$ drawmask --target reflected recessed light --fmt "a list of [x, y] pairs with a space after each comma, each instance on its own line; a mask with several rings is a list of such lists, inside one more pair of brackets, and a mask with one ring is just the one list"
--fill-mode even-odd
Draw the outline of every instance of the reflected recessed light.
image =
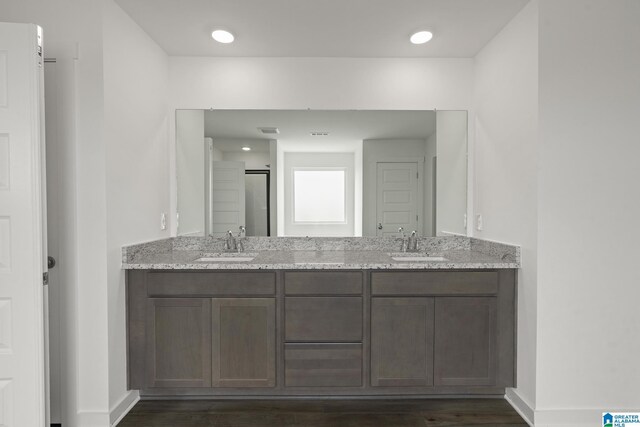
[[218, 42], [226, 44], [231, 43], [234, 41], [234, 35], [231, 33], [225, 30], [214, 30], [211, 35], [214, 40]]
[[421, 31], [414, 33], [410, 38], [411, 43], [416, 44], [422, 44], [426, 43], [432, 39], [433, 38], [433, 34], [431, 32], [427, 31]]
[[243, 146], [242, 149], [244, 151], [251, 151], [251, 148], [247, 146]]

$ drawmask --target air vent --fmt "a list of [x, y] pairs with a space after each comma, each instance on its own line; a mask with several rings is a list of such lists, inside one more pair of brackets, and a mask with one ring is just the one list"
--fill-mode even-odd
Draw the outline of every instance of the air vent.
[[276, 127], [259, 127], [258, 130], [259, 130], [264, 134], [272, 135], [275, 134], [279, 134], [279, 129]]
[[329, 132], [323, 132], [318, 131], [314, 132], [311, 132], [310, 135], [313, 136], [328, 136], [329, 134]]

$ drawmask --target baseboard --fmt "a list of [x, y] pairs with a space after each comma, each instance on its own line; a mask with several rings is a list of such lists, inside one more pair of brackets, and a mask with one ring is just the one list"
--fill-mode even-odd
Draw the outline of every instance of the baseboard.
[[598, 426], [602, 425], [602, 414], [608, 412], [612, 413], [617, 412], [628, 412], [637, 413], [639, 409], [621, 408], [595, 408], [591, 409], [560, 409], [536, 410], [535, 415], [536, 427], [569, 426]]
[[109, 412], [78, 412], [76, 419], [76, 425], [84, 427], [104, 427], [109, 426]]
[[535, 417], [535, 413], [533, 408], [517, 393], [516, 389], [508, 388], [505, 394], [505, 399], [516, 411], [530, 426], [534, 426]]
[[140, 395], [138, 390], [132, 390], [127, 392], [119, 402], [111, 408], [109, 416], [110, 426], [114, 427], [125, 417], [140, 399]]

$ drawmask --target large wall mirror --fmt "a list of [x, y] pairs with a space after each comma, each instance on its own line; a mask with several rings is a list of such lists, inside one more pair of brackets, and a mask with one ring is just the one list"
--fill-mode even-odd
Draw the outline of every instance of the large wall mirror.
[[269, 110], [177, 110], [176, 115], [176, 144], [178, 235], [203, 236], [222, 236], [229, 230], [235, 232], [243, 225], [248, 236], [396, 236], [401, 226], [406, 232], [416, 231], [420, 236], [435, 236], [449, 233], [466, 234], [467, 190], [467, 111], [363, 111]]

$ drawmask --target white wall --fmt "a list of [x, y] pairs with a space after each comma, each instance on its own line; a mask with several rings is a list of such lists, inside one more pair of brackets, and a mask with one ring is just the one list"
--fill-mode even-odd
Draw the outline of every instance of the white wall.
[[271, 170], [266, 165], [270, 164], [270, 152], [223, 152], [223, 159], [226, 161], [243, 161], [245, 164], [245, 170]]
[[436, 226], [435, 235], [441, 235], [451, 233], [466, 235], [465, 214], [467, 213], [468, 163], [467, 157], [468, 151], [468, 113], [464, 111], [436, 111], [436, 147], [437, 159]]
[[538, 144], [537, 136], [538, 80], [538, 31], [537, 4], [535, 0], [525, 7], [476, 57], [475, 119], [476, 141], [475, 166], [475, 213], [482, 213], [484, 220], [484, 231], [473, 230], [476, 237], [521, 245], [523, 265], [518, 278], [518, 324], [517, 371], [518, 386], [514, 393], [531, 409], [536, 405], [536, 313], [537, 201], [537, 185], [536, 181]]
[[[212, 152], [211, 156], [211, 160], [214, 161], [222, 161], [223, 159], [223, 152], [219, 149], [217, 147], [213, 146], [211, 152]], [[213, 139], [208, 137], [205, 137], [205, 143], [208, 144], [213, 144]]]
[[640, 114], [640, 4], [637, 0], [540, 0], [540, 135], [538, 189], [538, 319], [536, 423], [541, 425], [562, 424], [600, 425], [601, 411], [640, 409], [640, 339], [640, 294], [638, 260], [640, 201], [640, 151], [638, 118]]
[[[128, 16], [124, 11], [111, 0], [105, 0], [103, 28], [104, 40], [104, 114], [106, 150], [106, 188], [107, 276], [108, 316], [108, 368], [104, 367], [109, 374], [108, 397], [111, 424], [138, 393], [127, 392], [126, 378], [125, 280], [121, 265], [121, 249], [123, 245], [169, 237], [169, 230], [160, 230], [160, 212], [169, 213], [168, 138], [168, 56]], [[92, 297], [97, 300], [103, 296], [96, 292]], [[93, 328], [92, 322], [87, 321], [87, 328]], [[93, 227], [100, 227], [100, 223], [93, 222]], [[94, 371], [103, 368], [92, 365]]]
[[[177, 203], [179, 218], [179, 235], [204, 235], [205, 227], [205, 163], [204, 110], [177, 110], [176, 115], [176, 143], [177, 183]], [[216, 150], [214, 144], [213, 161], [218, 157], [219, 150]]]
[[[234, 58], [170, 57], [170, 103], [171, 111], [182, 108], [221, 109], [363, 109], [473, 110], [473, 59], [359, 58]], [[175, 212], [176, 182], [172, 180], [172, 212]], [[470, 146], [473, 146], [473, 122], [469, 122]], [[470, 190], [468, 197], [473, 198]], [[175, 158], [172, 164], [175, 169]]]

